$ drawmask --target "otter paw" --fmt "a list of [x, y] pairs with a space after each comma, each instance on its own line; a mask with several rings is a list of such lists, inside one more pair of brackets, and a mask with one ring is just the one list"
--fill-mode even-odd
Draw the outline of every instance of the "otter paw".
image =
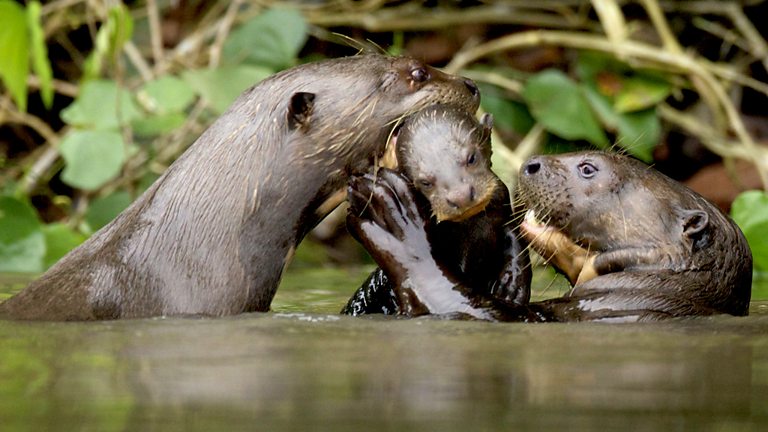
[[431, 250], [426, 231], [427, 218], [423, 214], [415, 199], [406, 179], [399, 174], [392, 171], [383, 169], [375, 176], [368, 174], [351, 178], [348, 189], [349, 207], [347, 217], [347, 225], [350, 232], [368, 251], [380, 266], [391, 276], [411, 267], [421, 259], [431, 258]]

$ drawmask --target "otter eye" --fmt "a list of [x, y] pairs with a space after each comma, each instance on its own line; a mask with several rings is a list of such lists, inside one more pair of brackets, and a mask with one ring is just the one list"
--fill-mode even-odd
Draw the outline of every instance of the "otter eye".
[[418, 67], [411, 70], [410, 73], [411, 79], [416, 83], [421, 83], [427, 81], [430, 77], [430, 75], [426, 68], [422, 67]]
[[596, 166], [591, 163], [587, 162], [583, 162], [577, 166], [578, 170], [581, 177], [587, 179], [594, 177], [598, 170]]
[[476, 152], [475, 154], [474, 152], [470, 154], [466, 160], [466, 164], [469, 166], [473, 165], [476, 161]]
[[422, 188], [427, 189], [431, 188], [433, 185], [433, 183], [428, 180], [424, 179], [420, 179], [422, 180], [419, 180], [419, 184]]

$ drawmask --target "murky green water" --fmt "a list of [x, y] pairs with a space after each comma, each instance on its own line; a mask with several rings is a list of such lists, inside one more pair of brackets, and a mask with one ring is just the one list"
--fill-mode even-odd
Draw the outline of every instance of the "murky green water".
[[[274, 305], [277, 312], [220, 319], [158, 319], [93, 323], [31, 323], [0, 321], [0, 430], [166, 431], [309, 430], [357, 431], [462, 430], [648, 430], [764, 430], [768, 425], [768, 303], [757, 299], [748, 318], [720, 317], [637, 325], [575, 324], [523, 324], [351, 318], [334, 315], [366, 271], [304, 270], [289, 274]], [[756, 292], [762, 300], [768, 284], [758, 283]], [[0, 296], [15, 290], [4, 284]], [[538, 285], [547, 285], [549, 276], [542, 276]]]

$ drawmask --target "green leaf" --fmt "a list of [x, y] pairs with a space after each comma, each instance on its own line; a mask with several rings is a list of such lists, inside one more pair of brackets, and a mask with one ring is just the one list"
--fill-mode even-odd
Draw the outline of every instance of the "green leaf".
[[654, 106], [668, 97], [672, 89], [671, 84], [661, 75], [647, 71], [640, 71], [632, 69], [626, 64], [604, 54], [587, 51], [580, 53], [576, 63], [576, 71], [580, 80], [598, 90], [601, 95], [609, 98], [616, 112], [622, 113], [644, 110]]
[[66, 225], [61, 223], [53, 223], [42, 227], [42, 231], [45, 239], [46, 251], [43, 262], [45, 270], [54, 264], [71, 250], [80, 245], [86, 238], [86, 236], [73, 230]]
[[232, 31], [223, 48], [223, 55], [231, 63], [247, 62], [256, 65], [268, 67], [274, 70], [280, 70], [294, 65], [299, 52], [306, 42], [307, 38], [307, 24], [302, 15], [295, 9], [271, 9], [247, 22]]
[[137, 93], [137, 98], [148, 111], [158, 114], [165, 114], [181, 112], [189, 106], [193, 101], [195, 97], [195, 93], [191, 86], [186, 82], [178, 78], [170, 76], [165, 76], [158, 79], [146, 83]]
[[190, 70], [183, 73], [182, 78], [194, 88], [209, 104], [216, 113], [222, 114], [243, 91], [272, 74], [271, 70], [259, 67], [247, 66], [238, 66], [236, 67], [223, 67], [216, 69], [208, 69]]
[[641, 160], [648, 162], [652, 161], [652, 153], [660, 138], [661, 130], [660, 122], [655, 109], [651, 109], [633, 113], [618, 113], [607, 96], [602, 94], [589, 83], [582, 87], [589, 103], [603, 125], [608, 130], [617, 134], [617, 144], [622, 147]]
[[42, 100], [46, 108], [50, 109], [53, 102], [52, 70], [48, 54], [43, 31], [40, 21], [40, 11], [41, 7], [39, 1], [30, 1], [27, 7], [27, 24], [29, 29], [30, 35], [32, 62], [33, 68], [40, 82], [40, 92]]
[[122, 136], [114, 131], [90, 130], [71, 130], [63, 139], [60, 145], [60, 151], [66, 163], [61, 179], [70, 186], [87, 190], [95, 190], [119, 174], [125, 159], [126, 153], [125, 145]]
[[621, 87], [615, 97], [614, 106], [618, 112], [633, 112], [643, 110], [652, 107], [666, 99], [671, 92], [672, 88], [670, 84], [665, 80], [654, 76], [638, 74], [638, 75], [623, 78]]
[[26, 111], [27, 101], [27, 86], [26, 82], [29, 72], [29, 45], [27, 23], [24, 9], [14, 1], [0, 0], [0, 76], [13, 97], [20, 111]]
[[595, 83], [598, 79], [598, 75], [607, 71], [616, 74], [622, 74], [631, 70], [625, 64], [618, 61], [614, 58], [608, 55], [599, 52], [591, 51], [581, 51], [577, 58], [575, 68], [577, 77], [583, 82]]
[[0, 272], [40, 272], [43, 268], [43, 258], [45, 254], [45, 240], [41, 228], [41, 224], [34, 209], [28, 202], [7, 196], [0, 196]]
[[132, 124], [133, 131], [137, 136], [144, 137], [150, 137], [159, 135], [170, 132], [184, 124], [187, 117], [184, 113], [171, 113], [169, 114], [163, 114], [135, 120]]
[[107, 20], [103, 22], [96, 36], [94, 43], [94, 49], [85, 62], [84, 69], [83, 80], [86, 81], [93, 79], [99, 76], [106, 60], [115, 61], [118, 54], [124, 45], [131, 37], [133, 29], [133, 21], [129, 10], [121, 3], [119, 3], [110, 9], [108, 15]]
[[481, 86], [481, 91], [482, 97], [481, 104], [484, 110], [494, 115], [494, 124], [498, 127], [511, 130], [520, 135], [528, 133], [535, 121], [525, 105], [519, 102], [505, 98], [491, 87], [487, 86]]
[[607, 139], [592, 111], [588, 102], [579, 85], [574, 82], [561, 72], [556, 70], [546, 70], [532, 77], [528, 80], [523, 90], [522, 95], [529, 107], [534, 118], [542, 124], [549, 132], [570, 140], [584, 139], [596, 145], [604, 147], [608, 145]]
[[85, 218], [89, 228], [95, 232], [110, 222], [131, 204], [131, 197], [126, 191], [119, 191], [110, 195], [103, 197], [94, 200], [89, 207]]
[[739, 226], [746, 237], [752, 251], [754, 266], [764, 271], [768, 270], [768, 228], [768, 195], [762, 191], [755, 190], [744, 192], [738, 196], [732, 205], [731, 214], [734, 220]]
[[127, 124], [133, 120], [139, 118], [141, 114], [133, 100], [130, 92], [117, 86], [116, 82], [109, 80], [93, 80], [85, 83], [81, 88], [77, 99], [61, 112], [62, 119], [70, 125], [98, 129], [114, 129], [123, 124]]
[[639, 159], [649, 163], [653, 161], [653, 151], [660, 139], [661, 133], [661, 124], [655, 108], [651, 108], [641, 111], [620, 114], [618, 126], [618, 139], [617, 144]]

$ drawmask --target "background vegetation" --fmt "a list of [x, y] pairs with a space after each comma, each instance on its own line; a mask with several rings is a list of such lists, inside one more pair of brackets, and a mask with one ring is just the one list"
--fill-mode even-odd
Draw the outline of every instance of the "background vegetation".
[[[354, 54], [362, 41], [393, 54], [409, 54], [475, 79], [482, 87], [483, 109], [496, 115], [495, 168], [511, 186], [519, 164], [532, 153], [585, 147], [610, 148], [629, 153], [692, 187], [731, 212], [750, 240], [757, 268], [768, 270], [768, 197], [763, 191], [768, 183], [768, 46], [764, 28], [755, 26], [768, 10], [764, 1], [554, 0], [535, 2], [519, 0], [495, 1], [252, 1], [150, 0], [134, 2], [60, 0], [47, 3], [0, 1], [0, 272], [41, 272], [128, 206], [244, 89], [278, 70], [320, 58]], [[334, 246], [324, 256], [333, 261], [360, 255], [337, 246], [346, 239], [331, 221], [314, 234], [315, 239]]]

